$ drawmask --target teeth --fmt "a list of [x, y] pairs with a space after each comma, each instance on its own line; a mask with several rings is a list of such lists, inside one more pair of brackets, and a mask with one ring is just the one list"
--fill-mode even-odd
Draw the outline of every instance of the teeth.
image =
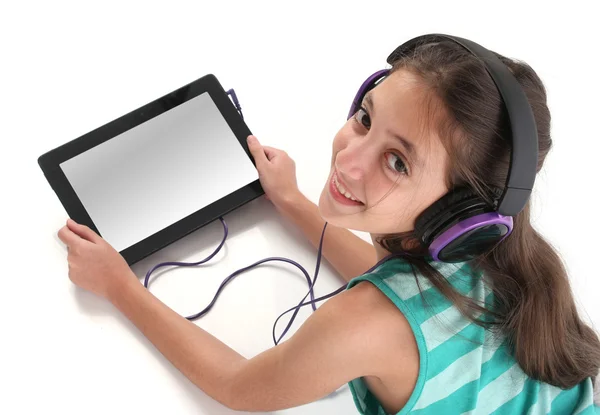
[[352, 197], [350, 193], [340, 184], [339, 184], [337, 180], [337, 176], [334, 176], [334, 183], [341, 194], [345, 196], [347, 198], [354, 201], [358, 202], [358, 200], [356, 198]]

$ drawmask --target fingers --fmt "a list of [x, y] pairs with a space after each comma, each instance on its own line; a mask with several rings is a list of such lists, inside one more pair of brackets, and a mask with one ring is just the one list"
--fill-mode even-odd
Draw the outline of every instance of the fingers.
[[267, 146], [263, 146], [264, 151], [268, 160], [270, 161], [275, 157], [280, 154], [283, 153], [282, 150], [277, 149], [272, 147]]
[[262, 145], [258, 141], [254, 135], [250, 135], [247, 140], [248, 146], [250, 151], [256, 162], [257, 166], [261, 166], [269, 160], [266, 155]]
[[91, 242], [95, 243], [99, 241], [100, 236], [87, 226], [77, 223], [71, 219], [67, 219], [67, 226], [73, 233], [82, 238]]
[[59, 230], [58, 235], [59, 239], [69, 248], [69, 246], [73, 246], [74, 244], [78, 243], [81, 238], [76, 234], [71, 231], [68, 226], [64, 226]]

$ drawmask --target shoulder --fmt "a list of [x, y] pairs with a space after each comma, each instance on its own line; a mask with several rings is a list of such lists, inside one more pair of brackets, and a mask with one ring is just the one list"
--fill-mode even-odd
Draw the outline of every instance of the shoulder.
[[388, 326], [390, 323], [401, 326], [408, 325], [408, 323], [403, 315], [388, 297], [373, 283], [367, 280], [356, 282], [349, 288], [325, 303], [321, 308], [328, 309], [330, 313], [340, 320], [359, 327], [363, 329], [376, 331], [377, 329]]
[[356, 316], [360, 322], [374, 331], [379, 331], [385, 329], [391, 336], [411, 334], [412, 330], [409, 323], [404, 315], [388, 296], [383, 293], [376, 285], [369, 281], [364, 280], [357, 283], [345, 292], [346, 297], [343, 301], [349, 305], [354, 303], [355, 312], [363, 317]]
[[340, 336], [345, 344], [364, 356], [365, 362], [371, 369], [371, 375], [377, 376], [389, 372], [391, 363], [408, 359], [418, 359], [418, 351], [416, 341], [410, 325], [406, 318], [398, 308], [379, 288], [369, 281], [360, 281], [354, 286], [328, 301], [322, 306], [338, 329]]

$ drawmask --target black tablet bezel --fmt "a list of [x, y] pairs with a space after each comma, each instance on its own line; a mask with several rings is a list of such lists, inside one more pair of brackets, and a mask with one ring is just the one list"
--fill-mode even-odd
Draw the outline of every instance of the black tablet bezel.
[[[247, 146], [246, 139], [251, 132], [217, 79], [213, 74], [208, 74], [125, 115], [38, 157], [38, 163], [46, 178], [62, 204], [70, 218], [79, 223], [86, 225], [102, 236], [81, 202], [59, 165], [63, 162], [72, 158], [191, 99], [204, 93], [208, 92], [220, 112], [254, 165], [255, 162]], [[144, 239], [120, 252], [129, 265], [131, 265], [241, 206], [264, 194], [259, 179], [172, 224], [166, 228]]]

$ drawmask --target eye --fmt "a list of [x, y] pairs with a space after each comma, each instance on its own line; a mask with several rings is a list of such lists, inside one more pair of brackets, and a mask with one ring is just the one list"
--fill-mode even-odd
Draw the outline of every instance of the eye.
[[361, 107], [357, 112], [356, 112], [354, 117], [357, 122], [363, 126], [368, 129], [371, 127], [371, 120], [369, 115], [364, 108]]
[[385, 156], [387, 164], [387, 167], [396, 172], [404, 174], [407, 174], [408, 172], [407, 168], [403, 160], [397, 155], [393, 153], [389, 152], [385, 154]]

